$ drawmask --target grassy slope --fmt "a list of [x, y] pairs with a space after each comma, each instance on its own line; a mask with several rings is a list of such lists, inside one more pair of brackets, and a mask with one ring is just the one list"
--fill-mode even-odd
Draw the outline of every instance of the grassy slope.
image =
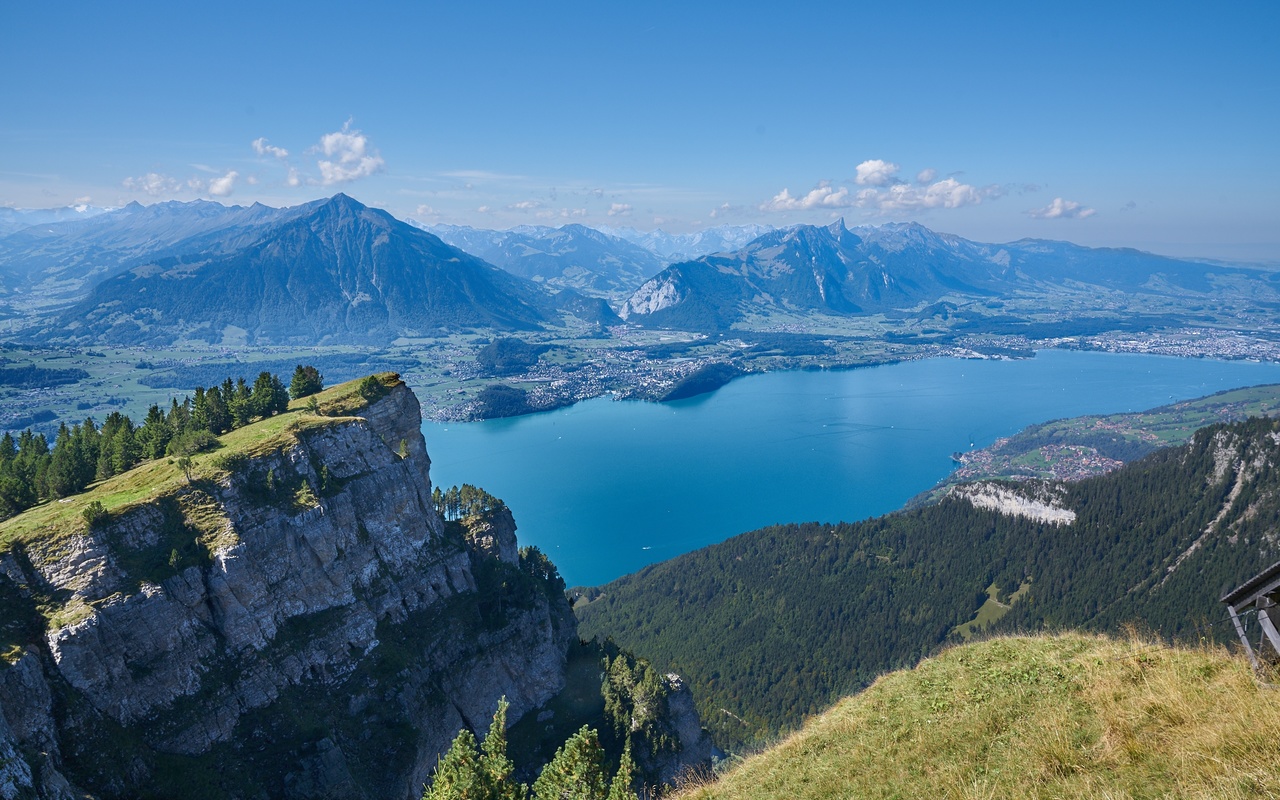
[[1072, 635], [1000, 639], [953, 648], [910, 669], [885, 675], [864, 692], [845, 699], [775, 747], [745, 760], [717, 781], [682, 793], [681, 800], [746, 800], [822, 798], [1144, 798], [1167, 797], [1240, 798], [1280, 797], [1280, 770], [1275, 737], [1280, 730], [1280, 697], [1256, 683], [1245, 662], [1218, 649], [1171, 649], [1148, 643]]
[[[250, 458], [278, 450], [295, 440], [300, 431], [341, 423], [362, 410], [368, 403], [358, 394], [358, 380], [326, 389], [316, 397], [321, 416], [306, 411], [310, 398], [291, 402], [289, 412], [264, 419], [220, 436], [215, 449], [193, 456], [190, 482], [173, 457], [147, 461], [129, 471], [90, 486], [85, 492], [62, 500], [43, 503], [0, 523], [0, 554], [18, 545], [35, 546], [54, 551], [86, 531], [83, 510], [92, 502], [101, 502], [108, 512], [114, 514], [168, 497], [178, 497], [187, 521], [210, 538], [202, 544], [211, 551], [235, 542], [218, 540], [219, 536], [228, 536], [220, 512], [208, 502], [193, 503], [191, 487], [204, 481], [217, 481], [242, 458]], [[400, 384], [399, 375], [385, 372], [378, 376], [388, 388]]]

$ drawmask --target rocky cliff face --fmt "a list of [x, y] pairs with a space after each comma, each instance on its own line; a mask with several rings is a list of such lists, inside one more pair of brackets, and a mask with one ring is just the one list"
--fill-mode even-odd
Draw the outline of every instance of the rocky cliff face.
[[566, 649], [577, 639], [574, 619], [560, 588], [521, 566], [509, 511], [483, 521], [483, 535], [468, 536], [443, 522], [434, 508], [416, 397], [402, 384], [355, 416], [299, 429], [286, 446], [237, 458], [220, 481], [193, 480], [166, 494], [137, 503], [90, 530], [10, 547], [0, 559], [0, 609], [9, 628], [27, 626], [0, 670], [0, 797], [417, 797], [441, 753], [462, 726], [482, 730], [504, 694], [513, 720], [548, 701], [564, 686]]

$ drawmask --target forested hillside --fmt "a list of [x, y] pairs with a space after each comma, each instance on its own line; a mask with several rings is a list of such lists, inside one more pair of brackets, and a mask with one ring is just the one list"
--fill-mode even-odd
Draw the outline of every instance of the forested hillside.
[[583, 635], [608, 637], [689, 678], [704, 718], [722, 746], [738, 746], [789, 728], [885, 671], [912, 664], [946, 641], [986, 603], [988, 586], [1009, 610], [987, 616], [995, 630], [1081, 629], [1111, 632], [1131, 622], [1167, 638], [1231, 640], [1218, 597], [1280, 556], [1277, 535], [1280, 511], [1280, 422], [1258, 419], [1199, 431], [1188, 446], [1161, 451], [1112, 474], [1072, 484], [1042, 487], [1039, 492], [1076, 519], [1057, 525], [978, 507], [955, 495], [934, 506], [856, 523], [783, 525], [750, 532], [582, 593], [576, 607]]

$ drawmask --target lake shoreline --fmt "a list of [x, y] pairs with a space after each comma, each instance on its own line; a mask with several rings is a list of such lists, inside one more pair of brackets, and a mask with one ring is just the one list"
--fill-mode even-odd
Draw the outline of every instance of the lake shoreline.
[[551, 412], [480, 422], [423, 423], [436, 485], [472, 483], [503, 499], [514, 512], [522, 544], [536, 544], [554, 560], [570, 585], [597, 585], [645, 566], [764, 525], [801, 520], [856, 520], [891, 512], [953, 471], [952, 453], [989, 444], [1033, 424], [1066, 417], [1143, 410], [1240, 386], [1280, 382], [1280, 365], [1064, 350], [1041, 350], [1034, 358], [1013, 360], [937, 358], [904, 361], [868, 368], [754, 373], [732, 381], [713, 392], [670, 403], [619, 403], [599, 397]]

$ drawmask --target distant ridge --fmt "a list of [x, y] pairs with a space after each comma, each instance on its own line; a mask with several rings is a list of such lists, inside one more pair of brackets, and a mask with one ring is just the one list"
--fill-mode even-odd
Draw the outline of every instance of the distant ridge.
[[521, 277], [559, 287], [602, 296], [630, 293], [645, 280], [661, 270], [667, 261], [646, 249], [617, 236], [578, 224], [568, 224], [561, 227], [525, 226], [500, 231], [448, 225], [420, 226], [448, 243]]
[[177, 253], [221, 254], [248, 244], [263, 226], [288, 218], [293, 209], [275, 209], [259, 204], [245, 207], [200, 200], [188, 202], [168, 201], [145, 206], [136, 202], [87, 218], [77, 218], [27, 228], [0, 238], [0, 280], [6, 289], [62, 300], [80, 297], [95, 283], [135, 264], [136, 260]]
[[0, 207], [0, 237], [29, 227], [80, 219], [86, 219], [106, 212], [112, 209], [82, 204], [55, 208], [40, 208], [42, 209]]
[[685, 234], [671, 234], [659, 228], [652, 231], [642, 231], [629, 227], [599, 226], [598, 230], [633, 243], [653, 253], [666, 262], [684, 261], [715, 253], [737, 250], [756, 238], [774, 229], [773, 226], [754, 224], [741, 225], [720, 225]]

